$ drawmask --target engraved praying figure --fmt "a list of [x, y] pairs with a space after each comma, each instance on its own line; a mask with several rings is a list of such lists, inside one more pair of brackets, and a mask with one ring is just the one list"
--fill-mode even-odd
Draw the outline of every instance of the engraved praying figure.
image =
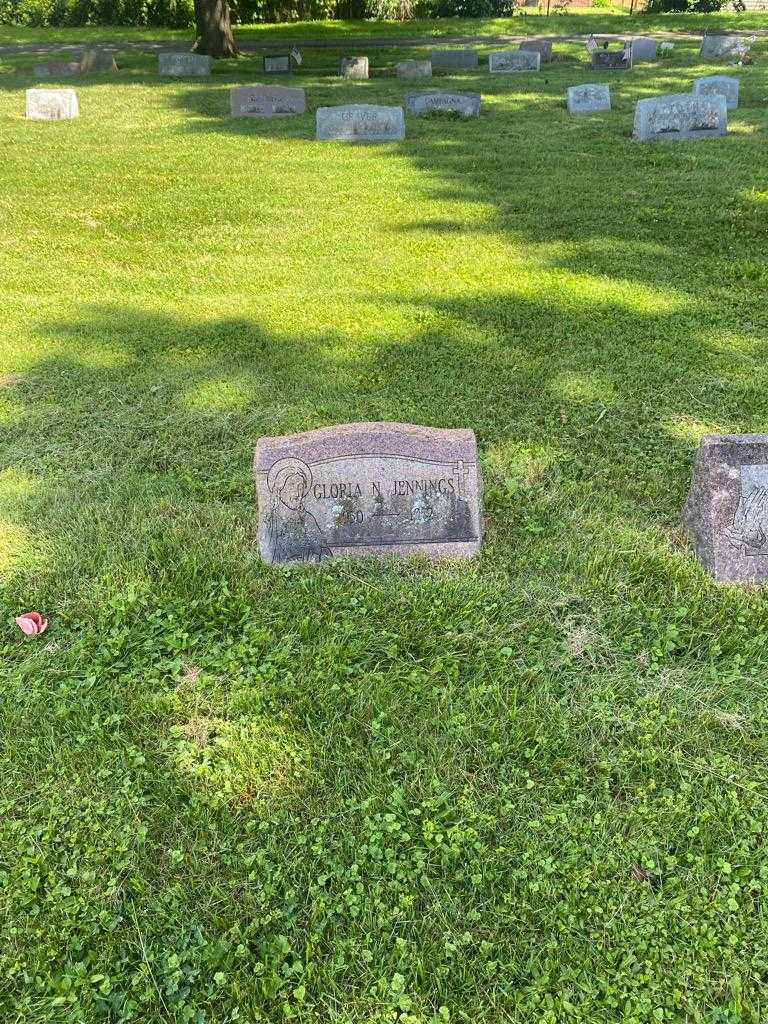
[[761, 486], [753, 486], [746, 495], [742, 493], [732, 524], [726, 532], [726, 537], [733, 547], [743, 550], [743, 554], [768, 554], [768, 488]]
[[311, 468], [300, 460], [288, 458], [274, 464], [268, 473], [268, 484], [271, 501], [268, 519], [268, 538], [272, 561], [278, 563], [294, 561], [305, 562], [319, 562], [322, 558], [331, 556], [332, 552], [326, 543], [321, 529], [313, 514], [306, 509], [305, 500], [312, 484]]

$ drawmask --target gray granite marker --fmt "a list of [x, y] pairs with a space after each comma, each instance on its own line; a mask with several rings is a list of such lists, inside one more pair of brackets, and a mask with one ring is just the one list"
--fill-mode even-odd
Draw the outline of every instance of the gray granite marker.
[[591, 56], [591, 65], [593, 69], [600, 70], [625, 70], [630, 66], [624, 55], [624, 50], [614, 50], [600, 49], [593, 52]]
[[737, 54], [744, 41], [740, 36], [729, 35], [705, 34], [700, 49], [700, 56], [703, 58], [720, 58], [733, 56]]
[[540, 56], [540, 64], [552, 62], [552, 41], [543, 39], [539, 40], [533, 40], [525, 40], [519, 44], [519, 49], [529, 51], [538, 52]]
[[260, 438], [256, 448], [254, 463], [259, 515], [258, 540], [261, 557], [269, 563], [316, 563], [331, 557], [396, 556], [469, 557], [479, 553], [482, 537], [482, 483], [474, 432], [467, 429], [439, 429], [396, 423], [358, 423], [320, 429], [282, 437]]
[[683, 512], [683, 523], [698, 557], [707, 571], [717, 580], [723, 582], [768, 582], [768, 434], [746, 434], [741, 435], [709, 435], [702, 438], [696, 458], [691, 486]]
[[431, 52], [430, 60], [433, 69], [449, 69], [453, 70], [462, 69], [476, 69], [478, 65], [478, 53], [472, 49], [438, 49]]
[[508, 73], [532, 71], [540, 70], [541, 57], [537, 51], [523, 50], [492, 51], [489, 55], [489, 72], [494, 73]]
[[719, 94], [725, 96], [727, 109], [737, 109], [739, 100], [739, 78], [732, 76], [717, 75], [698, 78], [694, 82], [692, 91], [694, 95], [706, 95]]
[[158, 54], [158, 69], [160, 75], [176, 77], [187, 76], [206, 76], [210, 74], [212, 65], [212, 57], [191, 53], [181, 53], [169, 52]]
[[444, 111], [455, 112], [466, 118], [479, 116], [481, 101], [481, 93], [471, 92], [451, 92], [427, 91], [406, 94], [405, 101], [408, 112], [418, 116], [426, 115], [434, 111]]
[[398, 78], [407, 78], [432, 77], [432, 66], [430, 60], [405, 60], [396, 64], [396, 73]]
[[81, 73], [81, 66], [79, 61], [68, 61], [66, 62], [50, 62], [33, 65], [33, 75], [38, 78], [51, 78], [72, 77]]
[[367, 56], [359, 56], [350, 58], [342, 58], [340, 62], [340, 76], [351, 79], [369, 79], [369, 60]]
[[318, 108], [316, 114], [316, 139], [324, 141], [340, 141], [353, 142], [402, 140], [406, 136], [403, 107], [362, 104], [347, 105]]
[[656, 40], [648, 38], [636, 38], [631, 41], [631, 50], [633, 63], [657, 60], [657, 44]]
[[113, 73], [118, 71], [114, 56], [114, 51], [97, 48], [86, 49], [80, 61], [81, 72], [85, 74], [92, 73]]
[[263, 69], [265, 73], [291, 73], [291, 62], [290, 55], [268, 55], [263, 57]]
[[28, 89], [26, 93], [26, 117], [30, 119], [47, 120], [58, 120], [75, 118], [79, 116], [79, 109], [76, 93], [71, 89]]
[[610, 110], [611, 106], [609, 86], [604, 84], [586, 84], [567, 88], [567, 109], [570, 114], [590, 114]]
[[688, 140], [722, 136], [727, 135], [727, 111], [725, 97], [719, 94], [702, 95], [684, 94], [674, 94], [639, 100], [635, 108], [634, 137], [642, 141]]
[[270, 117], [305, 113], [306, 109], [305, 89], [279, 86], [266, 86], [256, 85], [249, 87], [234, 87], [230, 89], [230, 99], [231, 113], [233, 117]]

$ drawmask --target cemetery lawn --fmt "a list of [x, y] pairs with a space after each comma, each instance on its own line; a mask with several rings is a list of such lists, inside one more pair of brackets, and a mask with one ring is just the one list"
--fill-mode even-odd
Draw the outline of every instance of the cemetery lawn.
[[[482, 90], [481, 119], [408, 118], [405, 143], [353, 147], [313, 142], [314, 114], [265, 122], [228, 119], [228, 87], [263, 80], [256, 58], [217, 66], [211, 80], [159, 80], [154, 54], [125, 54], [119, 74], [76, 80], [81, 118], [60, 124], [24, 121], [31, 57], [0, 58], [0, 732], [3, 758], [0, 792], [0, 1019], [4, 1022], [382, 1022], [762, 1022], [768, 997], [768, 861], [768, 616], [762, 591], [714, 586], [693, 560], [678, 523], [696, 447], [705, 432], [764, 431], [768, 422], [768, 258], [766, 161], [768, 46], [758, 43], [755, 67], [699, 66], [695, 43], [678, 43], [670, 60], [615, 74], [586, 71], [576, 45], [539, 75], [462, 74], [430, 84]], [[257, 437], [358, 420], [393, 420], [476, 430], [486, 483], [487, 538], [482, 558], [469, 564], [345, 563], [295, 570], [266, 568], [257, 558], [250, 462]], [[743, 100], [725, 140], [642, 145], [629, 138], [637, 98], [689, 89], [694, 76], [720, 70], [740, 76]], [[332, 72], [341, 52], [310, 53], [300, 76], [311, 106], [356, 101], [395, 103], [421, 82], [341, 82]], [[613, 111], [571, 120], [563, 109], [566, 86], [592, 80], [611, 82]], [[25, 640], [12, 620], [32, 608], [51, 619], [45, 636]], [[405, 50], [372, 54], [373, 69], [390, 68]]]

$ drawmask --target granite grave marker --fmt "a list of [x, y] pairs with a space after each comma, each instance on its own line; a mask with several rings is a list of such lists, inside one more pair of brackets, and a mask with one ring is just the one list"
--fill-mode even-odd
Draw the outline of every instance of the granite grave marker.
[[629, 67], [629, 63], [626, 58], [623, 50], [598, 49], [592, 52], [591, 59], [591, 64], [593, 69], [602, 70], [625, 70]]
[[256, 85], [249, 87], [234, 87], [230, 89], [230, 97], [231, 113], [233, 117], [270, 117], [305, 113], [306, 109], [305, 89], [279, 86], [266, 86]]
[[551, 40], [525, 40], [519, 44], [519, 49], [529, 51], [538, 52], [540, 56], [540, 64], [552, 62], [552, 48], [553, 44]]
[[744, 44], [744, 40], [739, 36], [716, 34], [704, 34], [700, 49], [700, 57], [705, 58], [724, 58], [737, 56], [741, 48]]
[[350, 58], [342, 58], [340, 64], [340, 76], [351, 79], [369, 79], [369, 60], [367, 56], [359, 56]]
[[79, 116], [78, 100], [75, 91], [71, 89], [28, 89], [26, 93], [26, 117], [30, 119], [47, 120], [55, 120], [70, 119]]
[[187, 76], [206, 76], [210, 74], [213, 60], [210, 56], [191, 53], [168, 52], [158, 54], [158, 67], [160, 75], [176, 77]]
[[117, 72], [118, 68], [115, 60], [113, 51], [99, 48], [90, 48], [85, 51], [80, 62], [81, 71], [85, 74], [92, 73], [110, 73]]
[[648, 38], [636, 38], [631, 41], [631, 53], [633, 63], [640, 62], [653, 61], [657, 61], [657, 44], [656, 40]]
[[431, 51], [430, 61], [433, 69], [447, 70], [474, 69], [478, 68], [478, 53], [472, 49], [437, 49]]
[[432, 77], [432, 66], [430, 60], [420, 60], [408, 59], [400, 62], [396, 64], [396, 73], [398, 78], [407, 78]]
[[741, 435], [708, 435], [702, 438], [696, 457], [691, 485], [682, 515], [683, 523], [696, 553], [706, 570], [717, 580], [723, 582], [768, 582], [768, 434], [745, 434]]
[[506, 51], [496, 51], [489, 54], [489, 72], [494, 73], [508, 73], [532, 71], [540, 70], [541, 57], [538, 51], [524, 50], [508, 50]]
[[351, 104], [338, 106], [318, 108], [316, 114], [316, 140], [354, 142], [402, 140], [406, 136], [403, 107], [362, 104]]
[[590, 83], [567, 88], [567, 109], [570, 114], [591, 114], [611, 109], [610, 94], [609, 86], [604, 84], [594, 84]]
[[635, 109], [634, 137], [642, 141], [687, 140], [723, 136], [727, 134], [727, 112], [725, 96], [718, 94], [700, 95], [686, 94], [673, 94], [639, 100]]
[[455, 112], [466, 118], [479, 116], [481, 101], [481, 93], [471, 92], [457, 92], [426, 91], [406, 94], [405, 101], [408, 112], [418, 116], [422, 116], [434, 111], [444, 111]]
[[286, 54], [284, 55], [265, 55], [263, 59], [263, 69], [265, 73], [291, 73], [291, 62], [290, 55]]
[[719, 94], [725, 96], [727, 109], [737, 109], [739, 99], [739, 80], [736, 76], [715, 75], [698, 78], [694, 82], [692, 91], [694, 95], [706, 95]]
[[316, 563], [331, 557], [396, 556], [469, 557], [479, 553], [482, 537], [482, 484], [474, 432], [467, 429], [441, 429], [394, 423], [359, 423], [330, 427], [282, 437], [261, 437], [256, 448], [254, 466], [259, 512], [258, 540], [261, 557], [269, 563]]
[[81, 73], [81, 66], [79, 61], [66, 61], [64, 62], [50, 62], [33, 65], [33, 75], [38, 78], [51, 78], [72, 77]]

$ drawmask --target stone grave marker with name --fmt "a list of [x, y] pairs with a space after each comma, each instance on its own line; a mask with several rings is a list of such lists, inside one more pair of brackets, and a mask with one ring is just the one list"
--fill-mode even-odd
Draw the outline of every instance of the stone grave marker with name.
[[705, 58], [720, 58], [729, 57], [737, 55], [744, 41], [741, 37], [730, 35], [704, 34], [700, 50], [700, 57]]
[[265, 55], [263, 59], [263, 69], [265, 73], [291, 73], [291, 62], [290, 55]]
[[467, 429], [440, 429], [395, 423], [359, 423], [330, 427], [282, 437], [261, 437], [256, 448], [254, 463], [259, 515], [258, 540], [261, 557], [268, 563], [317, 563], [330, 557], [401, 556], [420, 554], [429, 557], [471, 557], [479, 552], [482, 539], [482, 483], [474, 432]]
[[158, 67], [160, 75], [176, 77], [189, 76], [208, 76], [211, 72], [212, 60], [210, 56], [191, 53], [168, 52], [158, 54]]
[[660, 141], [698, 139], [727, 135], [727, 112], [725, 96], [718, 94], [703, 95], [683, 94], [672, 94], [639, 100], [635, 108], [634, 137], [642, 141]]
[[340, 62], [340, 76], [351, 79], [369, 79], [369, 60], [367, 56], [359, 56], [350, 58], [342, 58]]
[[446, 70], [474, 69], [478, 68], [478, 53], [472, 49], [438, 49], [431, 51], [430, 61], [433, 69]]
[[706, 570], [719, 582], [768, 582], [768, 434], [746, 434], [742, 435], [709, 435], [702, 438], [696, 458], [691, 485], [681, 519], [697, 555]]
[[405, 125], [403, 108], [398, 106], [388, 106], [364, 104], [352, 104], [348, 105], [318, 108], [316, 114], [316, 139], [324, 141], [337, 141], [356, 142], [401, 140], [405, 138]]
[[609, 86], [604, 84], [584, 84], [567, 88], [567, 109], [570, 114], [590, 114], [610, 110], [611, 106]]
[[602, 70], [625, 70], [630, 66], [622, 50], [618, 50], [598, 49], [591, 54], [591, 65], [593, 69]]
[[26, 93], [26, 117], [30, 119], [47, 120], [59, 120], [75, 118], [79, 116], [78, 100], [75, 91], [71, 89], [28, 89]]
[[113, 51], [99, 48], [91, 48], [85, 50], [80, 62], [81, 71], [85, 74], [94, 73], [113, 73], [118, 71]]
[[398, 78], [407, 78], [432, 77], [432, 63], [428, 60], [420, 60], [408, 59], [400, 62], [396, 64], [396, 73]]
[[727, 109], [737, 109], [739, 99], [739, 79], [734, 76], [717, 75], [698, 78], [694, 82], [692, 91], [694, 95], [706, 95], [719, 94], [725, 96]]
[[249, 87], [234, 87], [230, 89], [230, 99], [231, 113], [233, 117], [270, 117], [305, 113], [306, 109], [305, 89], [279, 86], [266, 86], [256, 85]]
[[33, 73], [36, 78], [51, 78], [72, 77], [81, 73], [80, 61], [66, 61], [64, 62], [50, 62], [33, 65]]
[[534, 71], [539, 71], [541, 59], [539, 52], [527, 50], [508, 50], [489, 53], [489, 72], [494, 73], [508, 73]]
[[533, 39], [524, 41], [519, 44], [519, 49], [529, 51], [538, 52], [540, 56], [540, 63], [551, 63], [553, 58], [552, 53], [553, 44], [551, 40], [537, 40]]
[[657, 61], [657, 44], [656, 40], [648, 38], [635, 38], [631, 42], [632, 63], [651, 61]]
[[471, 92], [451, 92], [428, 91], [406, 94], [405, 101], [408, 112], [421, 117], [434, 111], [445, 111], [457, 113], [466, 118], [479, 116], [481, 101], [481, 93]]

